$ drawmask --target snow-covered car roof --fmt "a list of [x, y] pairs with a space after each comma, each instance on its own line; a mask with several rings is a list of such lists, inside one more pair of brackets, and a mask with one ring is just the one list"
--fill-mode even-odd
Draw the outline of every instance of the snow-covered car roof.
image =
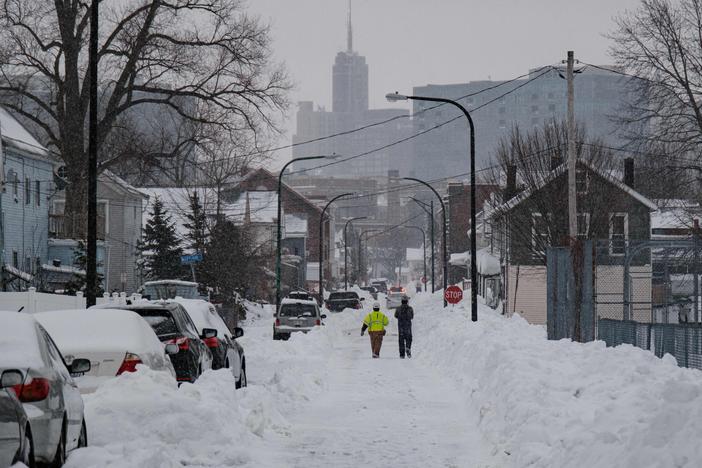
[[33, 314], [37, 321], [48, 331], [63, 354], [80, 357], [81, 353], [122, 350], [138, 354], [154, 353], [158, 355], [163, 353], [163, 345], [147, 322], [137, 314], [128, 309], [95, 309], [61, 310], [44, 312]]
[[200, 299], [186, 299], [178, 297], [173, 300], [182, 305], [196, 326], [200, 334], [203, 328], [217, 329], [217, 337], [231, 336], [231, 332], [228, 328], [211, 303]]
[[281, 301], [281, 305], [288, 304], [310, 304], [317, 305], [317, 302], [314, 300], [309, 300], [290, 298], [283, 298]]
[[39, 368], [43, 367], [44, 363], [39, 345], [40, 339], [36, 320], [30, 315], [25, 313], [9, 311], [0, 311], [0, 353], [0, 368], [4, 369], [13, 368], [25, 369], [29, 367]]

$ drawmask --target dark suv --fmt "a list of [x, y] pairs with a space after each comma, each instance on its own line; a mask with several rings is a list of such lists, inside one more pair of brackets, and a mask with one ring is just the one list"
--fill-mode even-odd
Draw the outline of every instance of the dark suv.
[[193, 382], [206, 370], [212, 368], [212, 354], [203, 340], [217, 336], [217, 331], [213, 329], [203, 329], [203, 336], [198, 335], [197, 328], [183, 306], [175, 302], [165, 301], [148, 302], [144, 301], [122, 306], [109, 304], [104, 307], [131, 310], [141, 316], [152, 328], [160, 340], [166, 344], [172, 343], [178, 345], [179, 353], [170, 355], [176, 373], [176, 377], [179, 382]]
[[336, 312], [342, 311], [346, 308], [361, 309], [362, 307], [361, 301], [365, 299], [359, 297], [357, 293], [352, 291], [341, 291], [339, 292], [332, 292], [326, 300], [326, 305], [329, 311]]

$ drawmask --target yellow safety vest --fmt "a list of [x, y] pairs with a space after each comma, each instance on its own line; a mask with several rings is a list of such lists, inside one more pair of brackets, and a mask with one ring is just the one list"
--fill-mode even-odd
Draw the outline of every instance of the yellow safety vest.
[[369, 331], [383, 331], [385, 327], [389, 325], [389, 318], [379, 311], [373, 311], [366, 316], [362, 322], [368, 326]]

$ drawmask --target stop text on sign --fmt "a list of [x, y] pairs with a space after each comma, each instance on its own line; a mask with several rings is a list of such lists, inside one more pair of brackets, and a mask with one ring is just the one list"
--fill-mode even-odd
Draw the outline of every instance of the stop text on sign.
[[462, 289], [456, 286], [451, 286], [446, 289], [444, 296], [447, 302], [453, 304], [455, 304], [461, 301], [463, 297], [463, 293]]

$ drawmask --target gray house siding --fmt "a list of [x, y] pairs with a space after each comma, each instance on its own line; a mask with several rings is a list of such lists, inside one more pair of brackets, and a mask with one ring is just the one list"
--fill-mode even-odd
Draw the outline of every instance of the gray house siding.
[[4, 147], [4, 157], [5, 183], [2, 195], [2, 263], [12, 265], [27, 273], [36, 274], [41, 264], [46, 263], [48, 258], [48, 225], [49, 201], [53, 193], [53, 162], [23, 154], [13, 148]]

